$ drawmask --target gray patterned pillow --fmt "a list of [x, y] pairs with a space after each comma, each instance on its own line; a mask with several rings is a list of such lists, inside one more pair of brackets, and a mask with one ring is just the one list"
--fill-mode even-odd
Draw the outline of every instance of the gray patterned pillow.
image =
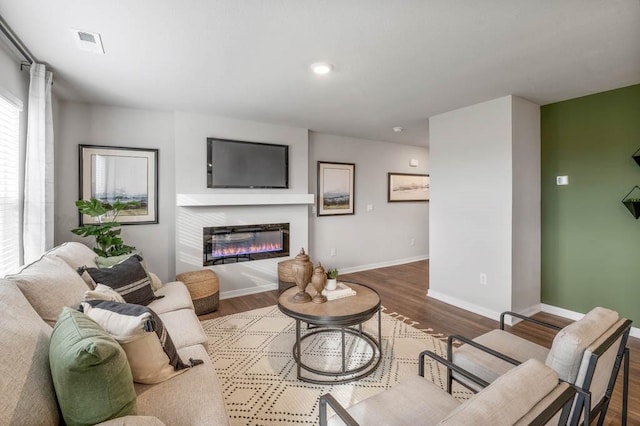
[[147, 305], [151, 302], [156, 299], [148, 276], [140, 261], [143, 259], [138, 255], [134, 255], [113, 266], [106, 268], [84, 268], [96, 283], [105, 285], [110, 287], [119, 293], [127, 303], [143, 305]]

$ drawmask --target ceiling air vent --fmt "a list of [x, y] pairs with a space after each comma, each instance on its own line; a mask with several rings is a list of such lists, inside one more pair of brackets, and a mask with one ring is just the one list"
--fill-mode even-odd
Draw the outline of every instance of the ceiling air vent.
[[83, 31], [72, 29], [73, 36], [76, 43], [78, 47], [82, 50], [91, 52], [99, 54], [105, 54], [104, 49], [102, 43], [100, 34], [91, 32]]

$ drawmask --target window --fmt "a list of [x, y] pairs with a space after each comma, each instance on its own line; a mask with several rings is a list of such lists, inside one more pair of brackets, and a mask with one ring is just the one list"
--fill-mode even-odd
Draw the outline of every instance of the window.
[[20, 225], [19, 208], [19, 118], [21, 107], [21, 102], [11, 101], [0, 95], [0, 277], [13, 270], [19, 266], [20, 240], [19, 229]]

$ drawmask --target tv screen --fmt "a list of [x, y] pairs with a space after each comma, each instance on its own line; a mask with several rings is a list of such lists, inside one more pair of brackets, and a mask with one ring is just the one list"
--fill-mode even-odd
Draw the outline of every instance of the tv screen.
[[288, 188], [288, 146], [211, 138], [207, 138], [207, 187], [212, 188]]

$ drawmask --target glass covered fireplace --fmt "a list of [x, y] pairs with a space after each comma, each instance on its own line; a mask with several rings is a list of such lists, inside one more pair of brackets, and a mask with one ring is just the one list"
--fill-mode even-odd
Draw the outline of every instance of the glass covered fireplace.
[[208, 266], [220, 264], [234, 263], [272, 258], [289, 256], [289, 223], [278, 223], [276, 224], [262, 224], [237, 226], [203, 227], [203, 266]]

